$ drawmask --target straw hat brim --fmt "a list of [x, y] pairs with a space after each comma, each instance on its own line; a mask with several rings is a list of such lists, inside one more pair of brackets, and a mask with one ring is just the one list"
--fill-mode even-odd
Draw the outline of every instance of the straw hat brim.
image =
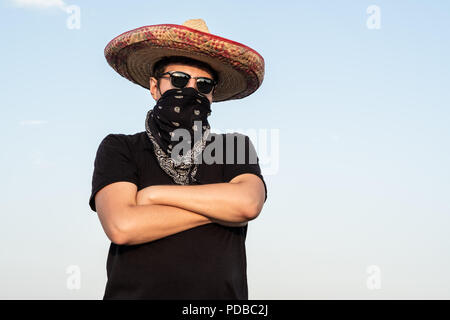
[[263, 82], [264, 74], [264, 60], [258, 52], [240, 43], [205, 32], [181, 25], [167, 24], [140, 27], [121, 34], [109, 42], [104, 51], [108, 64], [122, 76], [135, 83], [145, 88], [149, 89], [149, 82], [154, 64], [162, 58], [169, 56], [186, 56], [207, 63], [217, 72], [219, 80], [213, 98], [214, 102], [243, 98], [255, 92]]

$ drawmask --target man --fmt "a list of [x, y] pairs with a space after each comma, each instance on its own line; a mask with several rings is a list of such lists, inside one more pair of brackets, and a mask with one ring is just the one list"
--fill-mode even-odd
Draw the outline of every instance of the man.
[[[112, 40], [105, 49], [106, 59], [121, 75], [149, 89], [157, 104], [148, 113], [145, 123], [146, 131], [132, 135], [110, 134], [103, 139], [97, 151], [89, 204], [98, 214], [102, 226], [111, 243], [107, 263], [107, 282], [104, 299], [248, 299], [246, 269], [245, 240], [248, 221], [255, 219], [260, 213], [267, 196], [266, 186], [261, 173], [254, 148], [247, 136], [236, 134], [211, 135], [207, 117], [211, 114], [210, 104], [214, 101], [223, 101], [247, 96], [256, 90], [262, 82], [264, 66], [262, 58], [251, 49], [235, 42], [209, 34], [203, 20], [189, 20], [182, 25], [155, 25], [132, 30]], [[178, 140], [174, 139], [180, 129], [189, 134], [188, 152], [178, 153]], [[224, 161], [217, 163], [197, 162], [213, 146]], [[235, 143], [229, 149], [228, 142], [244, 137], [244, 155]], [[233, 47], [229, 52], [222, 49], [228, 45], [247, 50], [247, 58]], [[211, 49], [210, 40], [219, 41], [215, 53], [222, 53], [220, 60]], [[230, 66], [234, 55], [239, 55], [239, 66]], [[245, 162], [235, 161], [242, 153]], [[225, 141], [223, 148], [215, 142]], [[208, 44], [207, 49], [200, 44]], [[252, 155], [257, 159], [251, 162]]]

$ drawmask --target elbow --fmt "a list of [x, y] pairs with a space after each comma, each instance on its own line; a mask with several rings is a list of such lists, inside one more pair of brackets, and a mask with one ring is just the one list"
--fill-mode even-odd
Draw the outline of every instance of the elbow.
[[257, 201], [255, 201], [250, 204], [246, 206], [243, 214], [246, 221], [247, 220], [248, 221], [256, 219], [259, 215], [262, 209], [263, 204], [262, 204]]
[[120, 245], [124, 245], [128, 244], [132, 241], [131, 236], [135, 234], [134, 230], [135, 228], [134, 224], [135, 224], [134, 214], [132, 210], [134, 206], [131, 204], [126, 206], [117, 207], [113, 209], [109, 208], [105, 208], [99, 207], [97, 213], [104, 232], [110, 241], [115, 244]]
[[109, 230], [107, 233], [107, 235], [110, 241], [115, 244], [118, 245], [126, 245], [130, 243], [129, 237], [128, 237], [127, 233], [122, 230], [118, 229], [114, 229], [116, 230]]
[[265, 202], [265, 191], [262, 182], [260, 182], [259, 191], [257, 187], [252, 184], [243, 184], [241, 203], [242, 204], [241, 209], [241, 213], [244, 219], [247, 221], [253, 220], [257, 218], [262, 210], [263, 206]]
[[132, 240], [131, 235], [133, 234], [130, 221], [122, 220], [118, 221], [116, 221], [110, 225], [106, 231], [106, 233], [110, 241], [118, 245], [127, 245], [131, 244]]

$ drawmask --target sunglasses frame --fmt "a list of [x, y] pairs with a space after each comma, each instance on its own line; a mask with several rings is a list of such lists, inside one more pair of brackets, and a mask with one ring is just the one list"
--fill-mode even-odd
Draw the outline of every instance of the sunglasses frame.
[[[180, 71], [170, 71], [162, 74], [159, 78], [169, 78], [171, 82], [171, 85], [175, 87], [176, 88], [184, 88], [189, 82], [189, 81], [191, 78], [196, 79], [196, 83], [197, 89], [200, 93], [204, 94], [208, 94], [212, 92], [215, 88], [217, 84], [217, 82], [213, 79], [206, 77], [193, 77], [190, 75], [184, 72]], [[198, 80], [200, 79], [204, 79], [208, 80], [212, 82], [212, 89], [207, 93], [200, 92], [200, 91], [198, 88]], [[187, 83], [182, 87], [175, 86], [173, 82], [173, 78], [177, 76], [172, 75], [175, 73], [180, 73], [186, 76], [187, 76]], [[170, 77], [163, 77], [163, 75], [167, 75], [165, 74], [169, 74]]]

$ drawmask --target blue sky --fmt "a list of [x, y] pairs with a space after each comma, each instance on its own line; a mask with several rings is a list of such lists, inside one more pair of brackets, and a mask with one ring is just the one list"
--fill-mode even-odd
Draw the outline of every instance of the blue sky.
[[[109, 133], [133, 133], [144, 131], [145, 114], [155, 104], [149, 92], [121, 77], [109, 67], [103, 55], [104, 46], [116, 35], [139, 26], [166, 23], [181, 24], [188, 19], [203, 18], [211, 33], [243, 43], [255, 49], [264, 57], [266, 65], [265, 79], [259, 90], [244, 100], [214, 103], [209, 121], [213, 129], [226, 131], [271, 130], [279, 131], [278, 152], [269, 149], [263, 172], [268, 188], [268, 197], [261, 215], [249, 224], [247, 244], [249, 299], [333, 299], [450, 298], [450, 240], [448, 234], [450, 223], [450, 127], [450, 94], [448, 89], [450, 80], [450, 4], [446, 1], [266, 1], [229, 1], [225, 3], [196, 1], [177, 1], [171, 6], [161, 1], [4, 1], [0, 1], [1, 68], [1, 141], [3, 148], [0, 158], [3, 182], [0, 186], [1, 238], [3, 245], [0, 250], [0, 298], [98, 299], [102, 296], [106, 279], [105, 266], [109, 243], [94, 212], [88, 206], [95, 153], [101, 140]], [[81, 272], [81, 287], [76, 291], [67, 289], [67, 266], [78, 265]], [[60, 8], [75, 4], [80, 10], [80, 29], [69, 29], [66, 24], [69, 15]], [[370, 4], [380, 8], [380, 29], [369, 29], [366, 24]], [[376, 265], [381, 272], [379, 289], [369, 289], [367, 267]], [[276, 171], [269, 169], [275, 158], [279, 163]]]

